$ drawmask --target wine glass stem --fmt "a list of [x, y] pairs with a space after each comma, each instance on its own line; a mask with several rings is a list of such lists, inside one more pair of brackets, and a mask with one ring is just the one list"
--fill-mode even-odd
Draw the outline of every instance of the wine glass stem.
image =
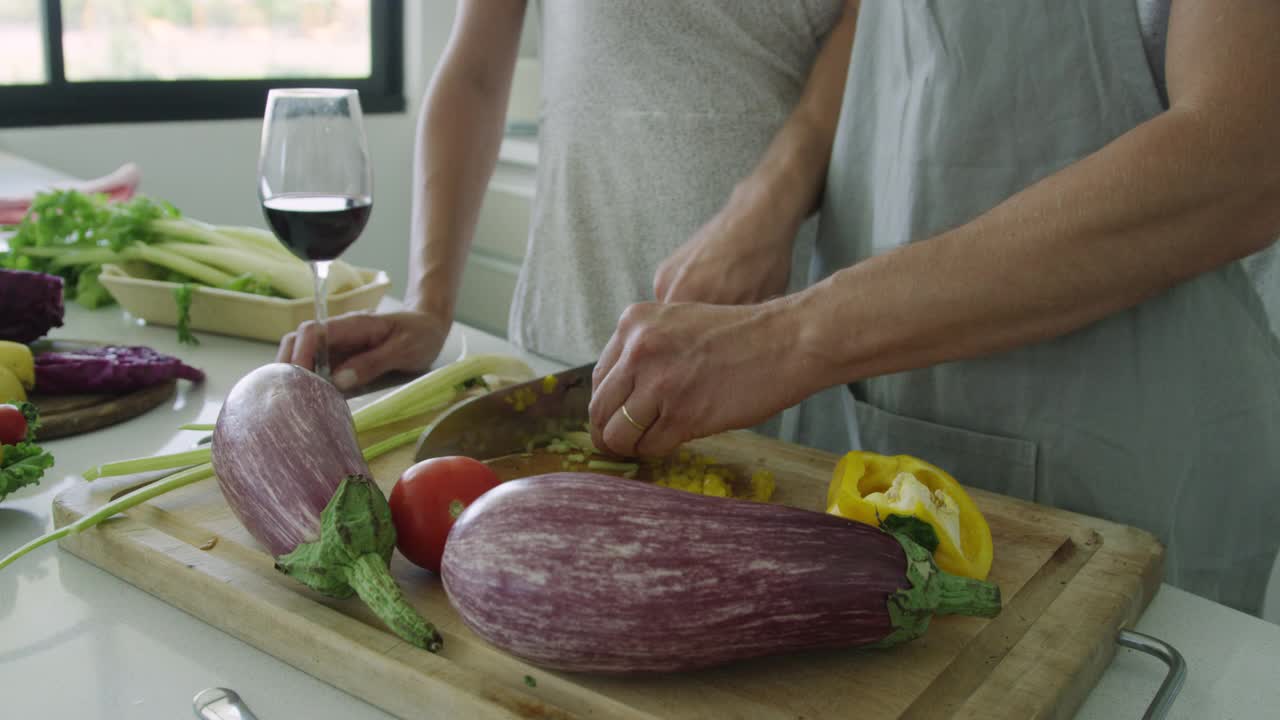
[[326, 323], [327, 319], [327, 302], [326, 283], [332, 261], [313, 261], [311, 265], [315, 286], [314, 296], [315, 308], [315, 319], [319, 332], [314, 358], [314, 371], [326, 380], [330, 379], [329, 354]]

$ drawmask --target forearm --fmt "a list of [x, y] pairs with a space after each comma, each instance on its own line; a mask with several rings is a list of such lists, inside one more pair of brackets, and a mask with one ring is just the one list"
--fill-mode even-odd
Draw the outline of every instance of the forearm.
[[844, 15], [828, 36], [810, 72], [801, 98], [762, 156], [754, 171], [736, 187], [729, 204], [747, 213], [757, 212], [780, 220], [790, 228], [798, 227], [819, 205], [839, 116], [845, 81], [855, 32], [858, 2], [847, 2]]
[[799, 311], [800, 347], [825, 349], [825, 359], [810, 351], [822, 386], [998, 352], [1065, 334], [1156, 295], [1176, 284], [1265, 247], [1280, 230], [1280, 159], [1260, 132], [1253, 142], [1212, 112], [1170, 111], [1131, 131], [1098, 152], [1024, 190], [974, 221], [931, 239], [879, 255], [840, 272], [794, 300], [792, 308]]
[[[415, 146], [409, 283], [405, 299], [408, 306], [446, 318], [452, 318], [458, 290], [487, 186], [493, 172], [504, 130], [504, 123], [520, 29], [519, 15], [505, 26], [491, 27], [482, 48], [470, 51], [487, 53], [482, 62], [462, 51], [447, 51], [421, 106]], [[464, 26], [451, 44], [471, 41]]]
[[501, 140], [504, 102], [468, 85], [465, 80], [443, 79], [424, 102], [414, 176], [414, 206], [411, 228], [410, 278], [406, 302], [409, 306], [451, 318], [462, 272], [469, 251], [485, 189], [494, 167]]

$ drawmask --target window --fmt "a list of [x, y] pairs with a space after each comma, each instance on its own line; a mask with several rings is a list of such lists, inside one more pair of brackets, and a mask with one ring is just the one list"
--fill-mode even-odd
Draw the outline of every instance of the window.
[[398, 112], [404, 110], [402, 34], [403, 5], [401, 0], [5, 0], [0, 3], [0, 127], [59, 124], [261, 117], [268, 88], [294, 86], [353, 87], [360, 91], [364, 112]]

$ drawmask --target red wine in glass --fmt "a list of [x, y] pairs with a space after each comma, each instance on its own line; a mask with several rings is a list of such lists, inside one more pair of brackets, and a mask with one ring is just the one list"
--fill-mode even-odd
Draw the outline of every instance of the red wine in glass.
[[372, 203], [371, 198], [303, 193], [291, 193], [277, 196], [263, 202], [264, 213], [277, 238], [302, 260], [335, 260], [359, 237], [371, 213]]
[[352, 89], [328, 88], [278, 88], [268, 91], [259, 161], [258, 194], [266, 217], [275, 235], [292, 253], [310, 264], [314, 281], [315, 343], [312, 367], [321, 377], [329, 377], [326, 286], [330, 266], [360, 235], [370, 216], [373, 194], [372, 173], [358, 92]]

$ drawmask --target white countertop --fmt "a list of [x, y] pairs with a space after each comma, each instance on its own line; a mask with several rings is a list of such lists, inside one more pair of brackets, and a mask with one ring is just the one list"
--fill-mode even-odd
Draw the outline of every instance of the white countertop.
[[[305, 674], [49, 544], [0, 572], [0, 715], [6, 718], [170, 720], [192, 716], [191, 699], [201, 689], [217, 685], [237, 690], [262, 720], [289, 720], [296, 718], [370, 720], [391, 717], [362, 701]], [[52, 528], [51, 503], [56, 494], [81, 480], [80, 472], [101, 462], [186, 449], [198, 434], [175, 430], [182, 423], [212, 422], [227, 391], [245, 372], [274, 358], [274, 346], [202, 333], [198, 348], [179, 347], [173, 329], [142, 326], [115, 307], [92, 312], [71, 304], [65, 325], [50, 336], [148, 345], [203, 369], [208, 377], [201, 386], [182, 385], [173, 401], [131, 421], [81, 436], [46, 443], [58, 462], [39, 486], [26, 488], [0, 503], [0, 556]], [[1186, 720], [1278, 717], [1280, 697], [1275, 668], [1280, 662], [1280, 627], [1165, 585], [1135, 629], [1171, 642], [1188, 662], [1188, 679], [1169, 716]], [[1122, 648], [1076, 717], [1080, 720], [1140, 717], [1164, 676], [1164, 665], [1145, 655]], [[464, 336], [470, 352], [502, 352], [521, 355], [540, 373], [556, 369], [552, 362], [522, 354], [503, 340], [471, 328], [456, 325], [441, 356], [446, 361], [459, 356]]]
[[[219, 685], [237, 690], [264, 720], [303, 718], [373, 719], [390, 717], [370, 705], [309, 676], [51, 545], [37, 551], [0, 573], [0, 702], [4, 717], [66, 719], [92, 717], [166, 720], [191, 716], [190, 699], [202, 688]], [[0, 504], [0, 554], [4, 554], [51, 528], [51, 501], [58, 492], [80, 481], [79, 472], [103, 461], [185, 449], [199, 434], [175, 430], [181, 423], [213, 422], [222, 397], [243, 373], [274, 358], [274, 346], [204, 334], [198, 348], [179, 347], [172, 329], [140, 326], [116, 307], [92, 312], [71, 305], [66, 324], [51, 336], [148, 345], [204, 369], [208, 376], [203, 386], [183, 385], [174, 401], [138, 418], [93, 433], [46, 443], [58, 462], [40, 486], [18, 492]], [[1172, 642], [1186, 657], [1190, 674], [1171, 716], [1185, 719], [1274, 717], [1280, 698], [1274, 667], [1280, 659], [1280, 628], [1164, 585], [1136, 629]], [[1122, 649], [1077, 717], [1084, 719], [1139, 718], [1163, 677], [1164, 665], [1145, 655]], [[441, 358], [457, 358], [465, 335], [470, 351], [519, 353], [504, 340], [458, 325], [450, 337]], [[539, 373], [555, 369], [547, 360], [525, 356]]]

